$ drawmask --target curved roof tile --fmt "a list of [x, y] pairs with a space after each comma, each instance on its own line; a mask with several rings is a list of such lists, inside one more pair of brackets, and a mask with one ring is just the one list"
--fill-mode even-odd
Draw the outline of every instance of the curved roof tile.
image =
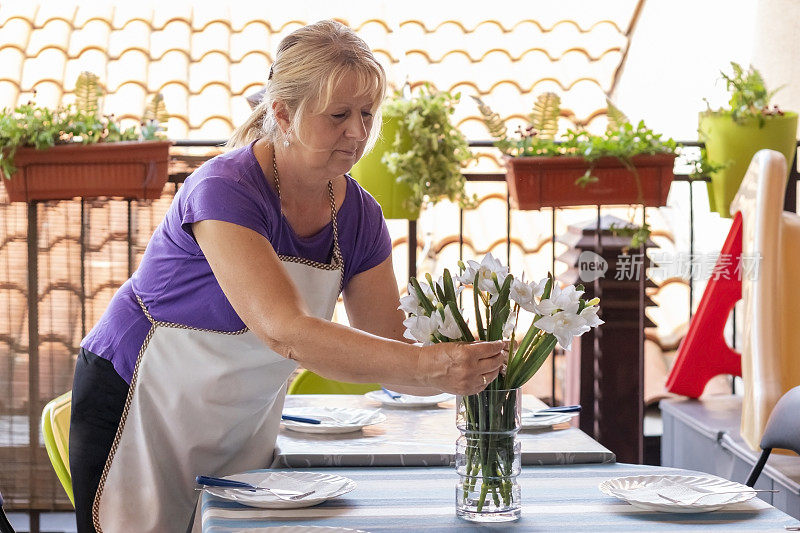
[[[437, 4], [426, 5], [424, 16], [407, 17], [401, 5], [379, 12], [369, 0], [356, 0], [334, 12], [333, 7], [283, 6], [239, 3], [223, 0], [193, 4], [163, 2], [155, 6], [117, 1], [75, 4], [2, 3], [0, 7], [0, 58], [17, 80], [0, 81], [0, 105], [13, 105], [34, 87], [41, 86], [49, 98], [69, 98], [78, 74], [84, 69], [97, 73], [109, 90], [125, 93], [126, 98], [108, 97], [106, 105], [119, 104], [116, 114], [135, 114], [149, 95], [160, 90], [176, 125], [169, 134], [174, 137], [182, 128], [187, 136], [230, 128], [249, 112], [242, 96], [264, 83], [278, 41], [297, 27], [330, 14], [354, 27], [366, 41], [388, 73], [390, 87], [399, 87], [407, 78], [413, 88], [429, 80], [435, 87], [480, 95], [512, 123], [520, 120], [538, 92], [556, 89], [562, 94], [562, 106], [575, 112], [564, 120], [591, 123], [603, 104], [602, 93], [610, 84], [627, 41], [626, 33], [635, 1], [631, 0], [601, 9], [589, 0], [579, 0], [580, 10], [552, 9], [521, 20], [514, 10], [495, 10], [503, 15], [484, 20], [476, 9], [453, 16], [453, 11]], [[479, 123], [474, 106], [463, 100], [457, 108], [457, 120], [472, 132]], [[40, 64], [42, 57], [56, 63], [47, 73]]]

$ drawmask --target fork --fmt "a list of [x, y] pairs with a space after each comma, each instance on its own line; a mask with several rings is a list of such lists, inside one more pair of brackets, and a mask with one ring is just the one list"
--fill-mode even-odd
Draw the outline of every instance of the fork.
[[661, 493], [657, 493], [657, 495], [667, 500], [677, 504], [686, 505], [692, 505], [696, 503], [701, 499], [707, 496], [721, 494], [741, 494], [753, 492], [766, 492], [775, 493], [780, 491], [777, 489], [752, 489], [750, 490], [720, 491], [713, 491], [699, 495], [692, 499], [688, 500], [676, 499], [665, 495]]
[[315, 493], [315, 490], [304, 492], [297, 491], [256, 486], [248, 483], [222, 478], [200, 475], [196, 477], [196, 483], [200, 485], [212, 487], [237, 488], [252, 491], [264, 490], [271, 493], [280, 499], [289, 501], [293, 501], [301, 499]]

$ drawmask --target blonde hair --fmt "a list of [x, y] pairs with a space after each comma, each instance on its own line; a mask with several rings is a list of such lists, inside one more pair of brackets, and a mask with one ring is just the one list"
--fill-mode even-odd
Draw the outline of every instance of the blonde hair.
[[272, 108], [273, 102], [280, 101], [285, 105], [290, 115], [290, 127], [296, 139], [302, 143], [302, 118], [308, 114], [319, 113], [329, 105], [335, 88], [339, 85], [345, 76], [355, 74], [360, 92], [354, 96], [368, 95], [372, 99], [375, 118], [365, 153], [374, 142], [380, 129], [380, 105], [386, 92], [386, 78], [384, 70], [367, 45], [351, 28], [332, 20], [323, 20], [296, 30], [284, 38], [279, 45], [264, 91], [263, 97], [246, 121], [233, 132], [227, 144], [228, 149], [242, 147], [264, 136], [276, 144], [283, 136]]

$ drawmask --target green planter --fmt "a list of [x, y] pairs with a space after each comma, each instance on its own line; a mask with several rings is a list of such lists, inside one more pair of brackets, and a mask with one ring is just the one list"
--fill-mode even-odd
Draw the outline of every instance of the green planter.
[[[405, 219], [416, 220], [419, 216], [419, 210], [411, 211], [404, 206], [405, 202], [410, 196], [411, 190], [408, 185], [397, 182], [397, 176], [391, 173], [380, 160], [386, 151], [390, 150], [399, 128], [397, 120], [391, 119], [384, 119], [381, 135], [371, 152], [360, 159], [350, 172], [351, 176], [378, 201], [381, 206], [385, 219]], [[403, 147], [410, 144], [410, 140], [404, 140]]]
[[708, 184], [710, 209], [717, 212], [724, 217], [731, 218], [729, 208], [753, 156], [761, 149], [773, 149], [785, 155], [789, 169], [796, 151], [798, 118], [797, 113], [787, 112], [783, 115], [765, 117], [764, 127], [759, 127], [758, 121], [754, 118], [740, 124], [733, 121], [730, 115], [715, 113], [701, 113], [699, 120], [699, 139], [705, 143], [709, 162], [716, 164], [729, 164], [726, 168], [716, 172]]

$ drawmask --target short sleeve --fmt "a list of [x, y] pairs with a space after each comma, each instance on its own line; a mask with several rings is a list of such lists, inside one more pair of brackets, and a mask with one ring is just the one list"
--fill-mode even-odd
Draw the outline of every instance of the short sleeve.
[[361, 258], [356, 264], [352, 275], [364, 272], [382, 263], [391, 255], [392, 247], [389, 231], [380, 206], [372, 196], [365, 194], [363, 209], [362, 227], [357, 245], [360, 249], [355, 255]]
[[202, 220], [215, 220], [227, 222], [239, 225], [257, 232], [269, 240], [271, 236], [271, 228], [267, 217], [262, 195], [244, 182], [238, 179], [218, 176], [207, 176], [192, 184], [186, 194], [180, 207], [181, 227], [186, 233], [194, 239], [191, 225]]

